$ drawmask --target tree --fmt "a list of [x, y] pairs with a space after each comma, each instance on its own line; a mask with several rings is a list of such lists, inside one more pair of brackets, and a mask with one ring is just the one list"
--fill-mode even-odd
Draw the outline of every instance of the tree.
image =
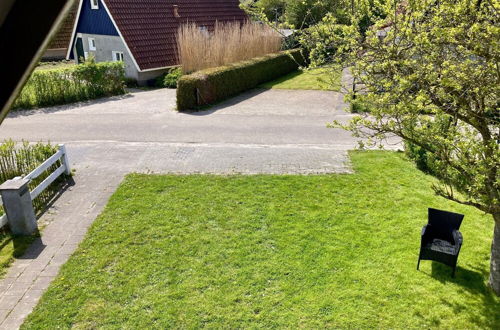
[[391, 135], [397, 136], [424, 152], [428, 168], [440, 181], [433, 188], [437, 194], [458, 203], [472, 206], [492, 215], [494, 224], [489, 283], [496, 294], [500, 296], [500, 175], [499, 171], [500, 157], [499, 145], [500, 133], [500, 0], [415, 0], [398, 4], [388, 4], [386, 8], [387, 19], [378, 21], [364, 36], [359, 29], [342, 29], [343, 34], [350, 32], [336, 48], [344, 51], [338, 58], [350, 65], [354, 76], [364, 89], [358, 93], [370, 107], [370, 113], [357, 116], [348, 124], [334, 123], [349, 130], [369, 143], [374, 143]]
[[252, 15], [261, 18], [262, 14], [268, 22], [278, 22], [290, 27], [297, 29], [302, 29], [314, 25], [322, 20], [327, 14], [332, 15], [339, 21], [347, 24], [349, 17], [348, 13], [353, 0], [256, 0], [242, 3], [243, 8]]

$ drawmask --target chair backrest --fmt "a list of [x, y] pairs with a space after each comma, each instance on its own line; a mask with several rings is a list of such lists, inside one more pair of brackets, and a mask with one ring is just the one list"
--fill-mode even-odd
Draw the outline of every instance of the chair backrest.
[[449, 238], [453, 230], [458, 230], [465, 215], [436, 209], [430, 208], [428, 210], [428, 223], [432, 226], [433, 230], [436, 234], [441, 234], [438, 236], [443, 236], [443, 238]]

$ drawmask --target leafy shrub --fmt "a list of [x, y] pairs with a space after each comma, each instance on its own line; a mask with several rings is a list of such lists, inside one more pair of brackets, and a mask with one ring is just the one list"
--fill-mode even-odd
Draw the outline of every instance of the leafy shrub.
[[432, 162], [431, 155], [424, 149], [410, 142], [405, 141], [404, 146], [405, 153], [410, 159], [414, 161], [418, 169], [424, 172], [429, 174], [433, 174], [432, 167]]
[[295, 70], [305, 62], [300, 50], [296, 49], [291, 51], [286, 51], [244, 61], [225, 66], [203, 70], [181, 77], [178, 82], [177, 95], [177, 108], [179, 111], [196, 109], [202, 106], [212, 104], [257, 86], [262, 83], [272, 80]]
[[130, 88], [134, 88], [138, 87], [138, 83], [136, 79], [127, 77], [124, 79], [124, 83], [126, 87]]
[[[5, 140], [0, 146], [0, 184], [17, 176], [25, 176], [35, 169], [51, 156], [58, 151], [58, 147], [47, 143], [41, 143], [31, 144], [25, 141], [19, 144], [11, 140]], [[63, 179], [61, 177], [39, 195], [33, 202], [35, 210], [39, 212], [43, 210], [58, 191], [58, 186]], [[53, 171], [62, 165], [59, 160], [41, 175], [28, 184], [31, 191], [50, 175]]]
[[367, 113], [371, 111], [370, 105], [368, 101], [364, 99], [363, 95], [356, 95], [358, 96], [354, 99], [350, 99], [349, 102], [349, 111], [352, 113]]
[[16, 100], [13, 105], [13, 109], [39, 107], [56, 105], [87, 100], [105, 96], [125, 94], [124, 85], [125, 80], [123, 63], [119, 62], [110, 62], [96, 63], [92, 60], [82, 64], [64, 68], [41, 70], [34, 71]]
[[169, 88], [177, 88], [177, 85], [178, 81], [182, 75], [182, 71], [181, 68], [177, 67], [178, 68], [171, 69], [165, 76], [163, 82], [163, 86]]

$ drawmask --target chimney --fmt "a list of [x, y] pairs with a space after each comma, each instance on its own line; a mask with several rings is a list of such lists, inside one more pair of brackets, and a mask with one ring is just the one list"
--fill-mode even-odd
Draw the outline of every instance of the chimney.
[[181, 16], [179, 14], [178, 9], [178, 5], [173, 5], [173, 13], [175, 18], [180, 18]]

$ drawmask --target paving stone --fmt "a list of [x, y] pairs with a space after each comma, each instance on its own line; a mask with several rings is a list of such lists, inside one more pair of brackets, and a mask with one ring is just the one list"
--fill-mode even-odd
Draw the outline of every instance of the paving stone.
[[39, 272], [43, 271], [52, 259], [51, 257], [47, 256], [46, 257], [39, 259], [35, 260], [29, 267], [30, 270], [35, 271], [39, 271]]
[[16, 283], [31, 283], [40, 275], [40, 271], [35, 271], [31, 270], [29, 271], [25, 271], [17, 278]]
[[9, 296], [5, 295], [4, 296], [0, 298], [0, 310], [5, 309], [11, 310], [19, 301], [21, 299], [21, 295], [17, 296], [7, 295]]
[[22, 302], [31, 303], [32, 303], [36, 304], [39, 300], [43, 294], [44, 291], [42, 290], [29, 289], [22, 298]]
[[4, 321], [7, 316], [11, 311], [10, 309], [1, 309], [0, 312], [0, 324]]
[[15, 278], [2, 278], [4, 279], [0, 280], [0, 295], [4, 293], [11, 285], [11, 284], [15, 282]]
[[70, 255], [68, 254], [56, 254], [51, 260], [49, 265], [57, 265], [59, 266], [63, 264], [69, 259]]
[[22, 282], [16, 281], [16, 282], [12, 284], [9, 288], [4, 294], [4, 296], [22, 296], [27, 292], [29, 288], [32, 284], [31, 282]]
[[0, 330], [10, 330], [19, 329], [23, 322], [23, 320], [21, 319], [14, 318], [9, 315], [7, 319], [5, 319], [3, 323], [0, 326]]
[[40, 276], [45, 277], [53, 277], [57, 276], [58, 273], [61, 265], [58, 265], [50, 263], [49, 264], [40, 274]]

